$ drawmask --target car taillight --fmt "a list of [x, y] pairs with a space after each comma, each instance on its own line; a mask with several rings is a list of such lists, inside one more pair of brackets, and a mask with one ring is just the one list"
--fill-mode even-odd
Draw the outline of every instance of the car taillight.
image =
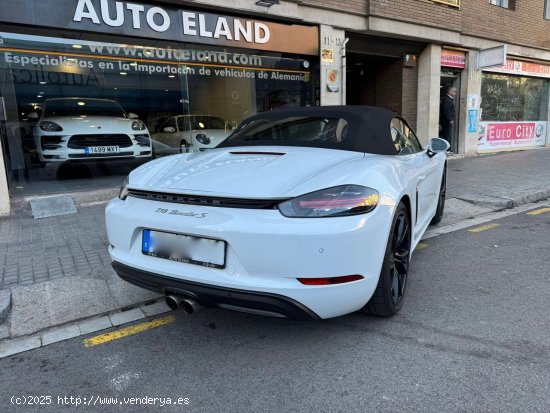
[[347, 283], [360, 280], [364, 278], [363, 276], [359, 275], [349, 275], [345, 276], [336, 277], [314, 278], [298, 278], [299, 282], [305, 285], [330, 285]]
[[309, 218], [328, 217], [347, 216], [367, 213], [373, 210], [377, 206], [379, 199], [379, 193], [374, 189], [357, 185], [341, 185], [343, 186], [333, 187], [303, 195], [278, 204], [278, 209], [284, 216], [294, 218]]

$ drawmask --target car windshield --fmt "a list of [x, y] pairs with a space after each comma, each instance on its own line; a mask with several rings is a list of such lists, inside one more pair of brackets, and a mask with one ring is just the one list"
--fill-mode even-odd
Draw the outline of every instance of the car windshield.
[[67, 116], [81, 116], [85, 115], [96, 116], [123, 117], [127, 117], [124, 111], [116, 102], [108, 100], [90, 99], [55, 99], [46, 102], [44, 110], [44, 117]]
[[276, 144], [284, 141], [306, 146], [322, 143], [339, 144], [345, 140], [347, 132], [347, 121], [340, 118], [310, 117], [289, 117], [281, 119], [259, 119], [243, 125], [231, 135], [226, 142], [230, 145], [237, 142], [252, 143], [262, 142], [268, 144]]
[[178, 118], [178, 127], [180, 131], [200, 130], [207, 129], [226, 129], [226, 122], [222, 119], [218, 117], [208, 116], [182, 116]]

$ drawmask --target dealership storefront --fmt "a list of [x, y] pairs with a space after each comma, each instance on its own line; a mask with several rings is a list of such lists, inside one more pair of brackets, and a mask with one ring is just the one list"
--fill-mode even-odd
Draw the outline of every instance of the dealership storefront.
[[226, 137], [242, 120], [256, 113], [284, 106], [319, 105], [319, 27], [261, 20], [252, 17], [223, 15], [211, 11], [115, 1], [85, 0], [70, 2], [55, 0], [42, 3], [27, 1], [16, 9], [8, 1], [0, 0], [1, 15], [0, 38], [0, 130], [2, 159], [11, 196], [59, 193], [69, 189], [84, 190], [118, 185], [125, 173], [138, 164], [165, 153], [193, 150], [185, 141], [191, 132], [204, 128], [203, 142]]

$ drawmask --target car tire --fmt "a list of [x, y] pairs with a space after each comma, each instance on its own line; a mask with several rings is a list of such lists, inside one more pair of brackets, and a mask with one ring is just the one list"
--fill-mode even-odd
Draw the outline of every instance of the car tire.
[[190, 146], [188, 142], [184, 140], [180, 141], [180, 153], [189, 153], [190, 151]]
[[435, 225], [440, 223], [442, 219], [444, 211], [446, 195], [446, 170], [444, 170], [439, 194], [437, 207], [436, 212], [429, 225]]
[[406, 289], [409, 269], [411, 242], [411, 230], [409, 212], [404, 204], [400, 203], [397, 208], [393, 218], [380, 275], [376, 289], [372, 297], [363, 309], [368, 314], [383, 317], [389, 317], [394, 315], [402, 308], [404, 296]]

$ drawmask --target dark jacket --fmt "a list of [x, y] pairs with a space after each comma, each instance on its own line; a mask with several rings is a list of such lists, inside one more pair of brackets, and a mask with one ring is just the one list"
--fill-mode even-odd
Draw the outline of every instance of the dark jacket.
[[454, 100], [447, 94], [443, 96], [441, 101], [440, 112], [440, 122], [442, 125], [446, 124], [450, 124], [450, 122], [455, 120], [455, 113]]

